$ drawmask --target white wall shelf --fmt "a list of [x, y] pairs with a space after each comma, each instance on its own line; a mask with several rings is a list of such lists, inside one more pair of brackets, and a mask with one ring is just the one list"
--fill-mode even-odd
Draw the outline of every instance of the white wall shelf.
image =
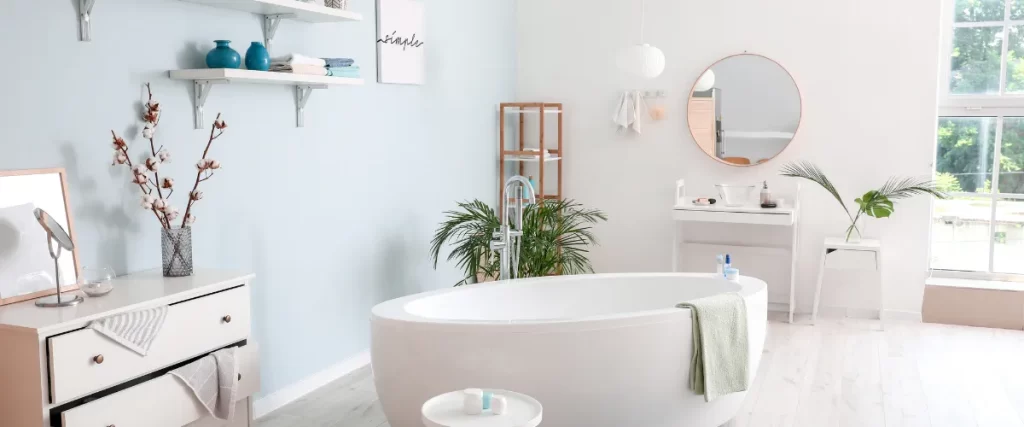
[[[512, 162], [532, 162], [536, 163], [539, 159], [539, 155], [525, 156], [527, 155], [505, 155], [505, 161]], [[544, 158], [544, 162], [548, 162], [560, 160], [562, 158], [558, 156], [550, 156]]]
[[186, 2], [251, 13], [263, 16], [263, 29], [265, 45], [270, 50], [280, 19], [290, 19], [303, 22], [314, 23], [322, 23], [356, 21], [363, 21], [362, 15], [355, 12], [327, 7], [314, 3], [308, 3], [297, 0], [181, 0]]
[[364, 83], [363, 79], [326, 76], [308, 75], [236, 69], [202, 69], [170, 70], [169, 75], [172, 80], [192, 80], [194, 85], [193, 101], [194, 105], [194, 120], [196, 129], [204, 129], [203, 111], [206, 99], [213, 84], [234, 83], [285, 85], [295, 86], [296, 91], [296, 121], [298, 127], [304, 127], [304, 109], [313, 89], [322, 89], [332, 85], [360, 85]]

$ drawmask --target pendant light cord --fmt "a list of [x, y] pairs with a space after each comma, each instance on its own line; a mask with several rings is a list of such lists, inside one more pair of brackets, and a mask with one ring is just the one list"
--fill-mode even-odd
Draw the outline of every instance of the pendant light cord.
[[645, 24], [646, 4], [646, 0], [642, 0], [641, 20], [640, 33], [641, 31], [640, 44], [642, 45], [644, 42]]

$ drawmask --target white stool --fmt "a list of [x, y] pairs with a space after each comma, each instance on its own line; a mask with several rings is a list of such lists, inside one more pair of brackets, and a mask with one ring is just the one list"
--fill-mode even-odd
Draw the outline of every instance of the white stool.
[[879, 320], [882, 324], [882, 312], [884, 308], [884, 293], [882, 283], [881, 252], [881, 241], [864, 239], [859, 242], [847, 242], [842, 238], [825, 238], [818, 278], [815, 291], [812, 315], [812, 325], [816, 320], [819, 306], [821, 286], [826, 268], [841, 269], [869, 269], [877, 271], [879, 287]]
[[542, 419], [542, 405], [535, 399], [524, 394], [503, 390], [497, 390], [487, 389], [486, 391], [505, 396], [508, 403], [505, 413], [501, 415], [495, 415], [489, 412], [478, 415], [469, 415], [464, 413], [464, 395], [462, 390], [447, 393], [431, 398], [422, 405], [422, 421], [426, 427], [537, 427]]

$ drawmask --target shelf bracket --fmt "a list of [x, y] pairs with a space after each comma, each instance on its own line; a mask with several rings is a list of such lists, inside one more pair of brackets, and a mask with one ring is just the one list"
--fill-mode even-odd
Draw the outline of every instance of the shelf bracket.
[[194, 125], [195, 129], [204, 129], [204, 108], [208, 95], [214, 84], [223, 83], [228, 83], [228, 80], [194, 80], [194, 96], [193, 100], [194, 106]]
[[295, 16], [294, 14], [270, 14], [266, 15], [263, 15], [263, 23], [264, 45], [270, 51], [272, 43], [277, 31], [280, 21], [284, 18], [291, 18]]
[[304, 123], [305, 107], [312, 93], [313, 89], [323, 89], [327, 88], [327, 85], [296, 85], [296, 119], [297, 127], [304, 127]]
[[86, 42], [91, 41], [91, 15], [95, 0], [79, 0], [78, 3], [79, 9], [80, 41], [84, 41]]

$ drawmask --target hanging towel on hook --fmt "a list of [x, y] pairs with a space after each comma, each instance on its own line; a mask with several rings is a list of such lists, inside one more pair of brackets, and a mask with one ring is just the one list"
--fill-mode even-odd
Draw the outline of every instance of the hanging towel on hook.
[[618, 107], [613, 115], [613, 121], [620, 130], [627, 130], [631, 129], [641, 135], [641, 121], [642, 113], [645, 108], [643, 96], [641, 92], [637, 91], [624, 91], [620, 100]]

